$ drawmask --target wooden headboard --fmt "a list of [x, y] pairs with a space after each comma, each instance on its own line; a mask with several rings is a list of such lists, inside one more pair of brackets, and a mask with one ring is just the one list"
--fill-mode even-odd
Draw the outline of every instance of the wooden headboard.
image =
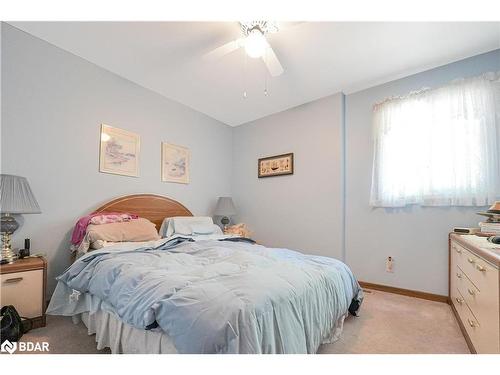
[[105, 212], [125, 212], [137, 214], [139, 216], [147, 219], [154, 223], [159, 230], [164, 218], [178, 216], [193, 216], [191, 212], [184, 206], [180, 203], [164, 196], [152, 194], [136, 194], [134, 195], [129, 195], [117, 198], [103, 205], [95, 210], [94, 213]]

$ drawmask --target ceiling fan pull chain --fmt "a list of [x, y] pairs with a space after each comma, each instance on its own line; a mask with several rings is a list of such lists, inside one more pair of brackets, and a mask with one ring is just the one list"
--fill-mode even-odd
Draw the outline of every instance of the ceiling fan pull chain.
[[247, 97], [247, 89], [246, 91], [247, 85], [247, 73], [246, 75], [247, 67], [247, 57], [246, 53], [242, 53], [244, 54], [243, 74], [243, 98], [246, 99]]
[[[268, 77], [266, 69], [264, 69], [264, 96], [268, 96], [268, 87], [267, 89], [268, 83]], [[268, 53], [268, 48], [266, 48], [265, 53], [265, 57], [267, 61]]]

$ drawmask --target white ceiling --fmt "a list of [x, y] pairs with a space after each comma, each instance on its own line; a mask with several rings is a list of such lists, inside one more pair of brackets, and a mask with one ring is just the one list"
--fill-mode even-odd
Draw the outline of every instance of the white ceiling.
[[[246, 72], [243, 67], [245, 59], [243, 50], [236, 51], [215, 62], [207, 62], [201, 58], [204, 54], [225, 43], [241, 36], [238, 24], [229, 22], [11, 22], [12, 25], [167, 97], [193, 108], [227, 124], [235, 126], [341, 91], [348, 93], [495, 49], [500, 48], [500, 23], [455, 22], [451, 23], [405, 23], [311, 22], [282, 24], [285, 28], [268, 38], [285, 70], [283, 75], [273, 78], [267, 77], [269, 96], [263, 95], [266, 69], [261, 60], [247, 59]], [[246, 99], [242, 96], [244, 89], [249, 93]]]

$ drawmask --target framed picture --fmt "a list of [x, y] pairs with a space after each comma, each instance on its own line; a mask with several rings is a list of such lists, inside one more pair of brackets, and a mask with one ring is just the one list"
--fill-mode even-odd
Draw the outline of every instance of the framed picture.
[[189, 182], [190, 153], [189, 148], [164, 142], [162, 144], [162, 181], [166, 182], [170, 182], [188, 184]]
[[140, 136], [134, 133], [121, 129], [102, 124], [101, 126], [100, 149], [100, 159], [99, 168], [100, 172], [127, 176], [138, 177], [140, 142]]
[[287, 175], [294, 173], [294, 166], [293, 153], [285, 154], [262, 158], [258, 159], [258, 178], [269, 177]]

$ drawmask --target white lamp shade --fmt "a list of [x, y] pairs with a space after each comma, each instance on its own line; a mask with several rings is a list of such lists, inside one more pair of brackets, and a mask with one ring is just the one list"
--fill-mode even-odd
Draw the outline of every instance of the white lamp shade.
[[214, 215], [219, 216], [231, 216], [236, 215], [237, 212], [231, 197], [219, 197], [218, 200], [216, 208], [214, 212]]
[[40, 208], [34, 196], [26, 178], [20, 176], [4, 174], [0, 174], [0, 213], [17, 214], [28, 214], [41, 213]]

